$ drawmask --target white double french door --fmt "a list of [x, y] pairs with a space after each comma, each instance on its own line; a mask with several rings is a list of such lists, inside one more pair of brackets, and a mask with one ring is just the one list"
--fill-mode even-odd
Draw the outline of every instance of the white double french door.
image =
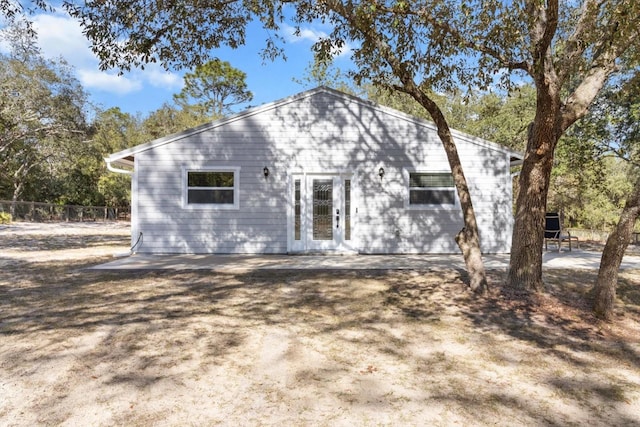
[[351, 210], [352, 181], [350, 174], [292, 174], [291, 191], [292, 209], [289, 223], [290, 231], [290, 250], [294, 252], [318, 252], [347, 251], [351, 250], [353, 216]]

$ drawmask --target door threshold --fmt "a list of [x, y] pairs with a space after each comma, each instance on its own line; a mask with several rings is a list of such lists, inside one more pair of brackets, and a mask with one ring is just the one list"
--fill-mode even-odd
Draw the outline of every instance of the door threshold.
[[292, 256], [348, 256], [359, 255], [359, 251], [291, 251], [286, 254]]

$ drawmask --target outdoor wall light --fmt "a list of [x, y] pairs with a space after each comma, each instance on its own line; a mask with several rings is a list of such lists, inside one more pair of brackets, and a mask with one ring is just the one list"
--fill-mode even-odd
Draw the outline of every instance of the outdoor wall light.
[[263, 172], [265, 179], [268, 178], [270, 172], [268, 168], [268, 167], [265, 166], [263, 169]]
[[381, 167], [378, 172], [378, 174], [381, 180], [382, 180], [383, 177], [385, 173], [385, 171], [383, 167]]

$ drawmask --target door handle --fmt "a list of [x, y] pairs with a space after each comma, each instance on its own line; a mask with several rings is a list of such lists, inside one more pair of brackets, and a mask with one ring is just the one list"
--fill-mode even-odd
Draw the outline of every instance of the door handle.
[[336, 228], [339, 228], [339, 218], [340, 220], [339, 213], [339, 209], [336, 209]]

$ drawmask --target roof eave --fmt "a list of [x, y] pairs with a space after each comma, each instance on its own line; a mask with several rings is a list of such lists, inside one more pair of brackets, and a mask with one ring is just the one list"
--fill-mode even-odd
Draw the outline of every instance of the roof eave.
[[110, 157], [104, 159], [108, 170], [112, 172], [124, 174], [133, 174], [134, 160], [133, 156], [130, 156], [122, 158], [114, 158]]

